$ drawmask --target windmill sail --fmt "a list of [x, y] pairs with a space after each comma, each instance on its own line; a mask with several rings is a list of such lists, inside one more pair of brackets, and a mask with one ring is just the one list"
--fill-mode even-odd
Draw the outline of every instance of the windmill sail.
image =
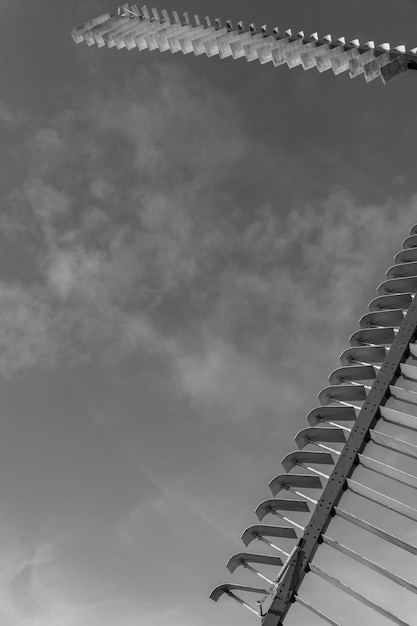
[[212, 24], [208, 16], [202, 20], [196, 14], [192, 21], [186, 12], [181, 20], [175, 10], [171, 15], [165, 10], [159, 11], [155, 8], [149, 11], [145, 5], [140, 9], [135, 5], [123, 4], [116, 15], [105, 14], [73, 30], [71, 34], [76, 43], [86, 42], [89, 46], [94, 45], [129, 49], [170, 51], [176, 53], [215, 56], [222, 58], [245, 58], [249, 61], [258, 60], [261, 64], [272, 63], [275, 67], [286, 65], [290, 68], [301, 66], [305, 70], [316, 68], [320, 73], [331, 69], [336, 75], [348, 71], [351, 78], [363, 76], [368, 83], [380, 77], [385, 84], [409, 69], [417, 69], [417, 48], [407, 51], [403, 45], [391, 48], [390, 44], [384, 43], [378, 46], [372, 41], [361, 44], [357, 38], [348, 43], [343, 36], [333, 40], [330, 34], [320, 38], [316, 32], [307, 37], [302, 30], [294, 35], [291, 28], [282, 33], [275, 27], [270, 34], [264, 25], [259, 33], [253, 23], [247, 31], [241, 21], [235, 29], [230, 19], [223, 26], [218, 18]]
[[[408, 606], [417, 606], [417, 582], [393, 571], [395, 562], [417, 555], [417, 547], [411, 539], [408, 523], [417, 523], [415, 495], [407, 502], [402, 497], [417, 490], [417, 301], [417, 226], [414, 226], [395, 259], [397, 263], [386, 271], [386, 279], [378, 288], [378, 296], [369, 304], [369, 311], [360, 319], [360, 329], [350, 336], [350, 347], [341, 354], [341, 366], [329, 375], [330, 384], [318, 394], [320, 406], [311, 410], [307, 417], [309, 425], [295, 436], [297, 450], [286, 455], [281, 462], [285, 472], [272, 479], [269, 486], [274, 497], [262, 502], [255, 511], [260, 522], [275, 516], [282, 525], [272, 526], [264, 523], [249, 527], [241, 536], [245, 545], [262, 543], [279, 552], [284, 561], [266, 594], [258, 592], [258, 602], [266, 611], [261, 614], [263, 626], [279, 626], [295, 603], [327, 624], [348, 625], [341, 617], [330, 615], [302, 595], [305, 576], [317, 578], [341, 592], [345, 597], [391, 622], [403, 626], [411, 626], [412, 622], [402, 618], [399, 599], [404, 592], [409, 593]], [[359, 566], [388, 582], [393, 588], [392, 597], [376, 601], [362, 589], [364, 577], [357, 575], [357, 585], [346, 579], [342, 568], [339, 575], [326, 570], [326, 562], [317, 564], [317, 553], [321, 544], [331, 553], [342, 555], [355, 567]], [[381, 553], [388, 552], [392, 557], [382, 563], [350, 545], [352, 532], [366, 544], [376, 538]], [[240, 565], [247, 570], [250, 562], [263, 563], [254, 555], [244, 553], [232, 558], [234, 572]], [[335, 525], [342, 520], [349, 525], [344, 542], [333, 536]], [[352, 495], [363, 502], [363, 515], [351, 510]], [[283, 547], [283, 541], [290, 539], [290, 529], [297, 533], [292, 550]], [[396, 532], [384, 530], [384, 519], [389, 515]], [[380, 521], [368, 520], [365, 512], [369, 505]], [[302, 523], [294, 518], [295, 512], [309, 512]], [[262, 569], [253, 572], [265, 579]], [[218, 587], [211, 597], [218, 600]]]

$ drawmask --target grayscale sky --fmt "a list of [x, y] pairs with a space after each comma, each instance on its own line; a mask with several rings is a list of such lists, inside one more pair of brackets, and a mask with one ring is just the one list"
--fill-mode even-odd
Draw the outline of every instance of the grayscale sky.
[[[342, 352], [410, 227], [417, 222], [415, 151], [417, 74], [410, 72], [386, 86], [347, 77], [201, 57], [91, 48], [73, 43], [69, 30], [118, 6], [113, 0], [0, 0], [1, 57], [0, 372], [1, 410], [0, 475], [0, 626], [247, 626], [254, 623], [250, 614], [226, 599], [217, 605], [207, 599], [212, 587], [230, 578], [223, 564], [242, 548], [240, 532], [255, 521], [254, 507], [270, 495], [267, 484], [280, 470], [280, 459], [295, 446], [293, 440]], [[311, 32], [416, 46], [417, 3], [404, 0], [289, 0], [280, 2], [239, 0], [166, 0], [158, 7]]]

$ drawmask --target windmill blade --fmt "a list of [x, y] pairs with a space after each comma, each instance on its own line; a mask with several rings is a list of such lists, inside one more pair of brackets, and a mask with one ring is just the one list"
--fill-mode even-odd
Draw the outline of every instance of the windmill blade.
[[144, 50], [156, 50], [189, 53], [199, 55], [240, 58], [244, 57], [249, 61], [259, 60], [260, 64], [271, 63], [276, 67], [287, 65], [290, 69], [301, 65], [304, 70], [315, 68], [321, 73], [331, 69], [335, 75], [348, 71], [351, 79], [362, 75], [368, 83], [380, 77], [384, 84], [410, 69], [417, 69], [417, 48], [407, 51], [403, 45], [392, 48], [388, 42], [376, 47], [373, 41], [362, 44], [357, 38], [348, 43], [340, 36], [334, 43], [330, 34], [320, 38], [317, 32], [307, 37], [302, 30], [295, 35], [290, 28], [281, 35], [277, 27], [269, 34], [265, 25], [258, 33], [253, 23], [246, 31], [241, 21], [235, 29], [229, 19], [223, 28], [218, 18], [213, 25], [207, 17], [202, 24], [197, 15], [193, 24], [186, 12], [182, 21], [174, 11], [171, 18], [166, 10], [159, 11], [154, 7], [150, 12], [145, 4], [139, 11], [136, 5], [131, 6], [127, 3], [120, 6], [116, 15], [105, 14], [74, 29], [71, 34], [76, 44], [85, 41], [89, 45], [106, 45], [110, 47]]

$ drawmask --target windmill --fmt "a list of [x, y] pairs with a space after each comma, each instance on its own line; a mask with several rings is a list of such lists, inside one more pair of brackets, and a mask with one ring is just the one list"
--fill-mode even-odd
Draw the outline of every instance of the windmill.
[[[402, 531], [395, 533], [350, 510], [348, 496], [353, 494], [363, 501], [378, 506], [382, 516], [388, 511], [399, 519], [417, 522], [417, 509], [385, 492], [386, 484], [417, 490], [417, 445], [409, 439], [417, 430], [417, 238], [417, 225], [405, 240], [368, 310], [359, 321], [359, 329], [350, 336], [350, 346], [341, 355], [341, 366], [329, 375], [329, 385], [318, 394], [319, 405], [307, 415], [308, 426], [295, 435], [297, 450], [286, 455], [282, 461], [284, 472], [269, 482], [273, 498], [263, 501], [255, 510], [260, 523], [247, 527], [242, 536], [245, 547], [255, 541], [268, 546], [269, 554], [242, 552], [231, 557], [227, 564], [230, 572], [243, 568], [263, 581], [263, 587], [226, 583], [213, 590], [210, 597], [216, 601], [223, 595], [231, 597], [261, 619], [263, 626], [277, 626], [283, 623], [292, 606], [297, 604], [324, 623], [340, 626], [340, 622], [304, 597], [305, 579], [313, 575], [389, 622], [404, 626], [410, 626], [399, 614], [324, 568], [316, 559], [321, 544], [411, 594], [417, 611], [417, 585], [393, 571], [392, 566], [381, 564], [332, 537], [332, 520], [339, 519], [399, 555], [417, 556], [417, 548]], [[363, 76], [367, 82], [380, 78], [385, 84], [409, 70], [417, 70], [417, 48], [407, 51], [404, 45], [392, 48], [387, 42], [377, 46], [372, 40], [362, 44], [356, 39], [348, 43], [342, 36], [334, 41], [330, 35], [320, 38], [317, 32], [307, 37], [302, 31], [295, 34], [289, 29], [282, 33], [276, 27], [269, 33], [265, 25], [258, 31], [253, 23], [247, 31], [241, 21], [235, 29], [230, 20], [223, 26], [218, 18], [212, 24], [209, 18], [191, 20], [186, 12], [181, 20], [177, 13], [123, 4], [116, 15], [104, 14], [73, 30], [71, 34], [76, 43], [128, 50], [157, 50], [164, 52], [238, 58], [292, 68], [300, 65], [305, 70], [331, 71], [336, 75], [348, 71], [351, 78]], [[267, 515], [278, 517], [283, 524], [275, 525], [262, 523]], [[245, 597], [253, 595], [259, 599], [255, 608]], [[372, 475], [380, 480], [378, 489], [368, 477]], [[273, 575], [264, 574], [265, 566], [275, 571]], [[387, 457], [378, 456], [375, 450], [386, 451]], [[298, 521], [300, 513], [307, 516], [303, 524]], [[402, 458], [409, 463], [406, 470]]]

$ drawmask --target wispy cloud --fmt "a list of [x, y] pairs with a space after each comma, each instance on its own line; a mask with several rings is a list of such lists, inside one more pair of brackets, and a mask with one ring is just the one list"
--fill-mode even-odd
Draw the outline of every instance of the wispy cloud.
[[[154, 72], [142, 71], [140, 100], [131, 85], [120, 98], [101, 99], [94, 94], [58, 117], [51, 127], [36, 130], [30, 142], [31, 165], [29, 175], [10, 196], [12, 212], [6, 217], [20, 229], [28, 228], [33, 252], [33, 284], [10, 285], [4, 293], [19, 299], [22, 313], [15, 321], [4, 311], [0, 316], [6, 353], [2, 368], [4, 374], [41, 363], [44, 367], [65, 355], [66, 362], [87, 358], [98, 346], [111, 345], [120, 356], [139, 349], [164, 355], [181, 392], [187, 395], [201, 414], [245, 421], [259, 413], [272, 414], [277, 406], [296, 409], [299, 400], [292, 381], [301, 379], [309, 390], [311, 361], [325, 365], [343, 347], [341, 331], [353, 331], [352, 322], [364, 309], [400, 241], [415, 216], [415, 198], [400, 206], [392, 199], [379, 207], [365, 204], [343, 190], [332, 192], [327, 198], [311, 199], [300, 196], [295, 206], [273, 205], [262, 196], [258, 179], [254, 182], [252, 203], [240, 206], [240, 188], [228, 189], [225, 181], [256, 168], [267, 180], [277, 159], [284, 179], [286, 167], [293, 177], [294, 159], [282, 160], [279, 149], [273, 152], [247, 135], [227, 98], [204, 85], [189, 82], [186, 72], [157, 66]], [[21, 339], [17, 346], [6, 344], [17, 328]], [[77, 171], [77, 188], [66, 172]], [[361, 280], [366, 267], [367, 283]], [[206, 115], [200, 116], [203, 101]]]

